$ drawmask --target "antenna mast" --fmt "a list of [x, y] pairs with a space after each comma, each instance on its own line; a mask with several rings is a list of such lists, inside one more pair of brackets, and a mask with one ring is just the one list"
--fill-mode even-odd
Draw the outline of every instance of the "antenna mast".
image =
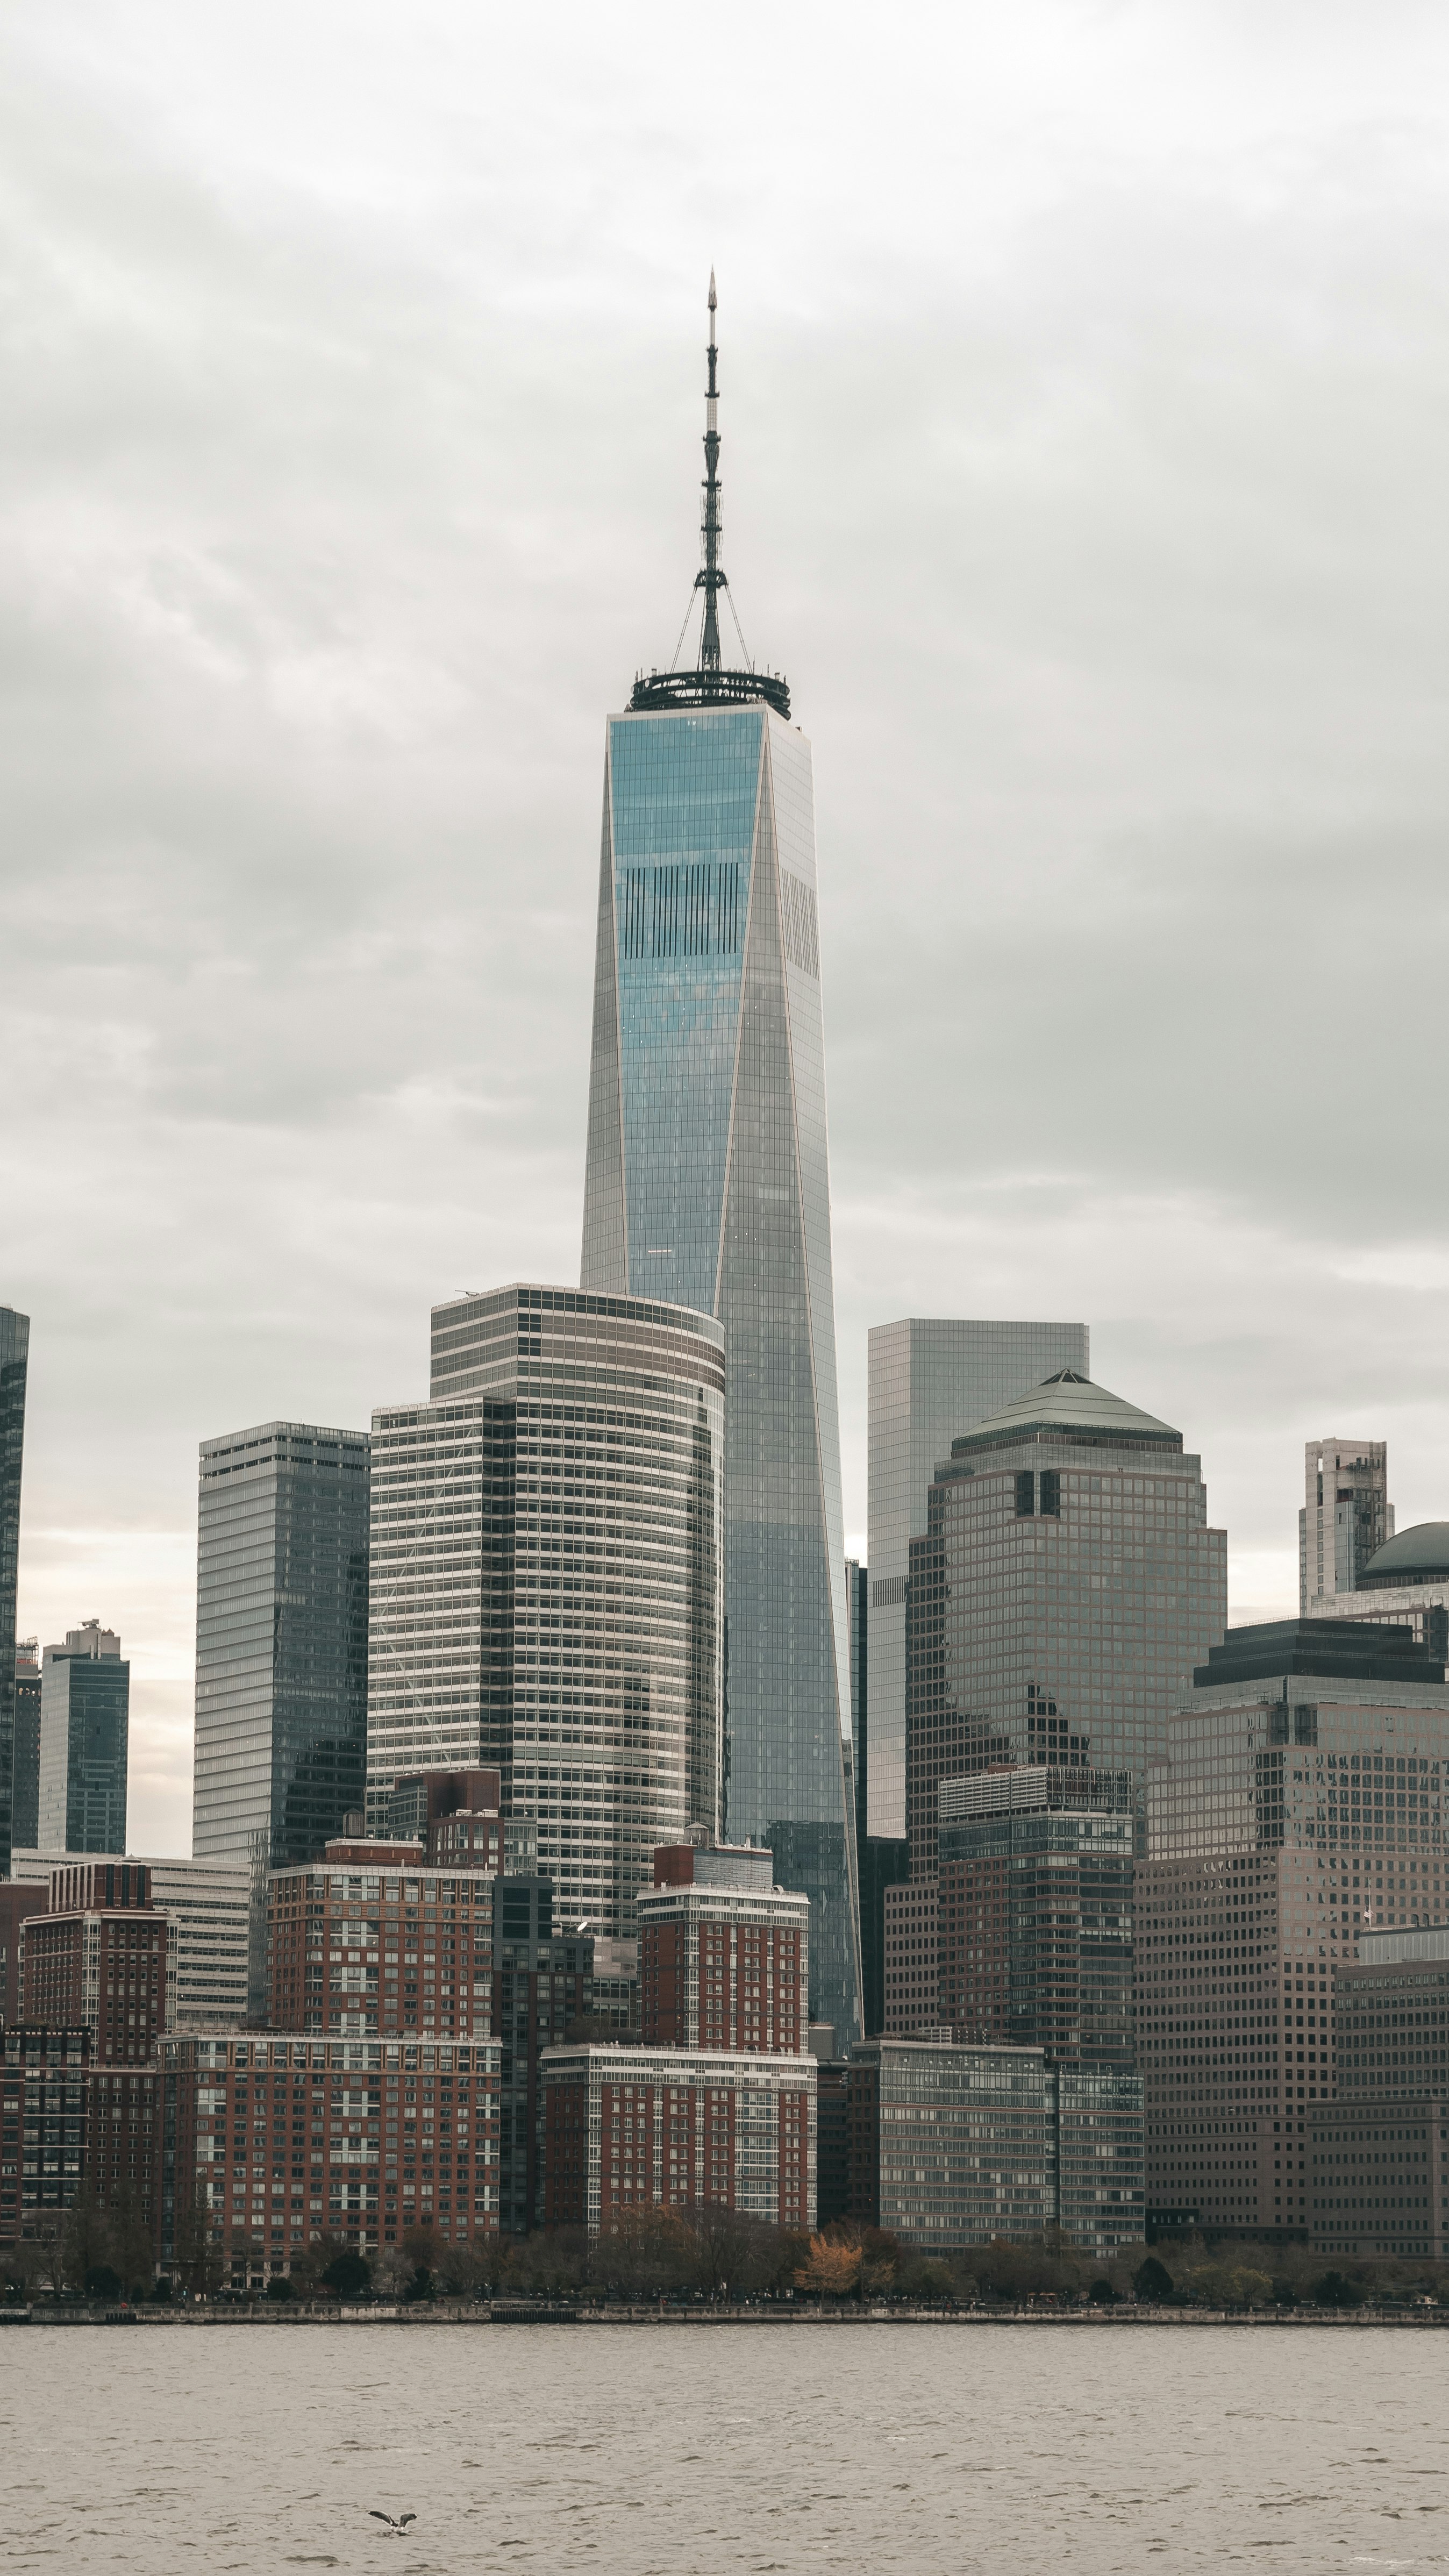
[[718, 560], [722, 533], [719, 510], [720, 488], [717, 469], [721, 442], [718, 426], [717, 353], [715, 316], [718, 303], [715, 276], [712, 268], [708, 300], [709, 317], [708, 370], [704, 448], [706, 467], [702, 529], [703, 563], [694, 586], [706, 593], [700, 655], [701, 670], [718, 672], [721, 662], [717, 601], [719, 591], [728, 582]]

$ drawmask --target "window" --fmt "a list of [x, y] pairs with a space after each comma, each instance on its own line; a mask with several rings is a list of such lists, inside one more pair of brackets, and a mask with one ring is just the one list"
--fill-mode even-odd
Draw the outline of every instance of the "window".
[[1026, 1470], [1017, 1473], [1015, 1477], [1015, 1517], [1034, 1517], [1034, 1471]]

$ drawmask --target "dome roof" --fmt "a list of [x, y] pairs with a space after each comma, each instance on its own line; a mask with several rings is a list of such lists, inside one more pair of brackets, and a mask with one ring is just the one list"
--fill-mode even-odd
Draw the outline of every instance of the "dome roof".
[[1449, 1522], [1431, 1521], [1410, 1527], [1384, 1543], [1371, 1557], [1360, 1580], [1365, 1588], [1408, 1585], [1419, 1582], [1449, 1580]]
[[1009, 1446], [1014, 1439], [1027, 1440], [1056, 1433], [1071, 1441], [1144, 1444], [1181, 1451], [1181, 1433], [1069, 1368], [1062, 1368], [952, 1442], [952, 1457], [967, 1456], [979, 1448]]

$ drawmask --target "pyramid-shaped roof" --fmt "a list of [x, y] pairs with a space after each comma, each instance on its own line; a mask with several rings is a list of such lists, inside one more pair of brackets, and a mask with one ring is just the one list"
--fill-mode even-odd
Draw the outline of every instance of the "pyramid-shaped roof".
[[1058, 1432], [1069, 1441], [1110, 1446], [1120, 1444], [1145, 1445], [1182, 1451], [1182, 1435], [1177, 1430], [1066, 1366], [952, 1442], [952, 1457], [968, 1456], [979, 1448], [999, 1448]]

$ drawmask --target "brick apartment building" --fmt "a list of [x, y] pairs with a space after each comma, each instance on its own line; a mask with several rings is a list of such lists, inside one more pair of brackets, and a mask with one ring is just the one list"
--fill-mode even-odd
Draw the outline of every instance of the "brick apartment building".
[[160, 2239], [163, 2268], [176, 2262], [194, 2220], [240, 2273], [284, 2271], [304, 2244], [331, 2233], [369, 2254], [414, 2226], [433, 2226], [439, 2239], [455, 2245], [492, 2237], [498, 2227], [498, 2043], [357, 2042], [228, 2032], [166, 2038], [161, 2055], [163, 2166]]
[[129, 2204], [155, 2237], [159, 2212], [158, 2078], [155, 2068], [96, 2064], [89, 2029], [13, 2026], [0, 2031], [0, 2246], [38, 2237], [58, 2226], [79, 2190], [88, 2184], [103, 2208]]
[[587, 2227], [591, 2235], [609, 2231], [626, 2215], [651, 2208], [683, 2215], [695, 2208], [725, 2207], [792, 2229], [810, 2229], [816, 2222], [815, 2064], [812, 2057], [592, 2044], [546, 2050], [542, 2061], [545, 2138], [545, 2225]]
[[84, 2025], [90, 2032], [93, 2063], [145, 2065], [153, 2058], [159, 2038], [172, 2017], [170, 1989], [175, 1969], [169, 1921], [152, 1904], [149, 1871], [143, 1863], [85, 1862], [54, 1874], [51, 1911], [24, 1919], [21, 2017], [28, 2024], [58, 2028]]
[[640, 2033], [646, 2045], [795, 2054], [807, 2047], [809, 1899], [775, 1887], [772, 1853], [758, 1849], [678, 1846], [655, 1851], [653, 1888], [639, 1898]]
[[48, 1891], [8, 1879], [0, 1882], [0, 2026], [7, 2026], [19, 2020], [21, 2007], [21, 1982], [22, 1926], [28, 1918], [47, 1912], [49, 1903]]

